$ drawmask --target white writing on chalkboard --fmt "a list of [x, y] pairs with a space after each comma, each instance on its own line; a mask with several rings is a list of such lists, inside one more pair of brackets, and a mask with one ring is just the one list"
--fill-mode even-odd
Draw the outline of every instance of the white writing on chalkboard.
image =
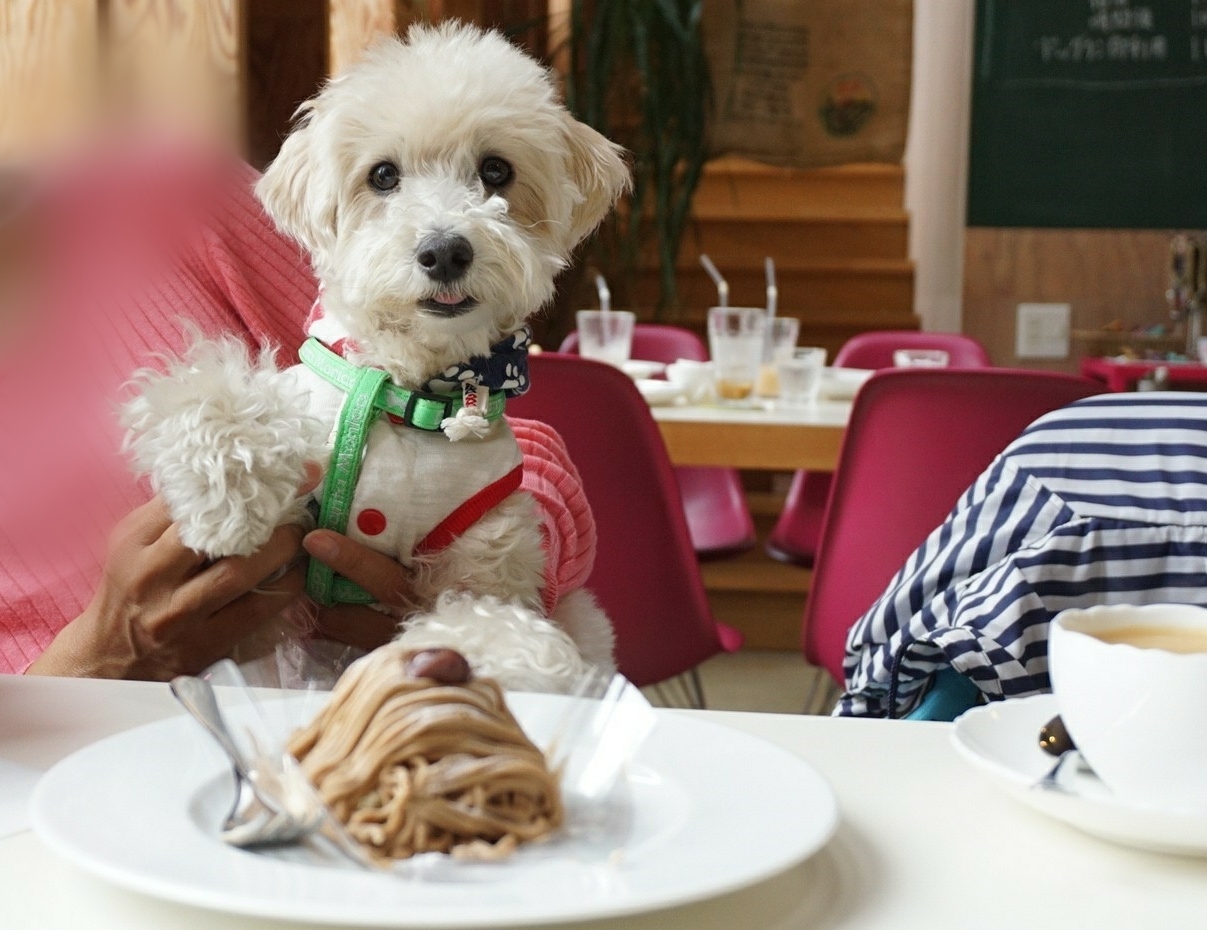
[[1091, 15], [1087, 24], [1090, 30], [1104, 33], [1121, 31], [1152, 30], [1154, 23], [1152, 10], [1148, 7], [1131, 7], [1129, 0], [1090, 0]]
[[1190, 18], [1190, 27], [1193, 29], [1202, 29], [1207, 28], [1207, 0], [1191, 0], [1191, 7], [1189, 12]]
[[1035, 40], [1040, 59], [1044, 63], [1054, 62], [1067, 63], [1085, 62], [1089, 63], [1105, 61], [1116, 62], [1146, 62], [1167, 60], [1169, 52], [1168, 39], [1163, 35], [1113, 35], [1103, 38], [1081, 34], [1072, 37], [1056, 36], [1042, 36]]

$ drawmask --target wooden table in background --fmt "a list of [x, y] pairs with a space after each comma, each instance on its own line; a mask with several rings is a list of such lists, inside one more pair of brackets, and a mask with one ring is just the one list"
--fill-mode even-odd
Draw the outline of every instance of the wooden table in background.
[[750, 470], [793, 471], [799, 470], [834, 471], [851, 407], [851, 403], [824, 401], [798, 412], [713, 406], [668, 406], [651, 408], [674, 465], [731, 467]]
[[1084, 359], [1081, 364], [1081, 375], [1106, 383], [1109, 390], [1118, 392], [1134, 390], [1138, 382], [1159, 367], [1165, 368], [1167, 373], [1170, 386], [1194, 387], [1200, 390], [1207, 390], [1207, 366], [1198, 363], [1151, 360], [1132, 360], [1118, 361], [1112, 358], [1095, 357]]

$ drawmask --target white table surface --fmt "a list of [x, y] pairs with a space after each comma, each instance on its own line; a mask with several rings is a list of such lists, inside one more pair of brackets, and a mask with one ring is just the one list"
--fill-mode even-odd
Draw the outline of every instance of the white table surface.
[[[1207, 859], [1182, 858], [1132, 850], [1089, 837], [1017, 803], [961, 760], [950, 745], [947, 724], [836, 719], [802, 716], [705, 712], [706, 718], [777, 743], [808, 761], [829, 780], [839, 799], [843, 821], [834, 839], [814, 857], [774, 879], [724, 897], [642, 916], [576, 925], [581, 928], [625, 927], [640, 930], [758, 930], [762, 928], [893, 928], [897, 930], [963, 928], [1094, 930], [1143, 927], [1161, 930], [1207, 927]], [[0, 927], [4, 930], [273, 930], [296, 925], [227, 915], [164, 902], [109, 885], [51, 854], [31, 832], [0, 839]], [[178, 712], [165, 684], [0, 677], [0, 759], [45, 768], [76, 748], [106, 735]]]
[[852, 409], [852, 401], [840, 401], [820, 400], [800, 407], [787, 408], [774, 402], [763, 402], [750, 406], [726, 406], [718, 403], [700, 404], [669, 404], [650, 406], [655, 420], [673, 422], [745, 423], [792, 426], [846, 426]]

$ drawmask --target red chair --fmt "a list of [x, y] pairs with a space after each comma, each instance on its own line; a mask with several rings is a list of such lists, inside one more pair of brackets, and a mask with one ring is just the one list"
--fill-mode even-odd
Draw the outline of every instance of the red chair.
[[679, 492], [662, 437], [646, 403], [630, 378], [610, 365], [572, 355], [548, 352], [530, 357], [531, 389], [508, 403], [509, 415], [545, 421], [560, 433], [579, 472], [597, 524], [597, 557], [588, 585], [614, 623], [619, 671], [639, 686], [656, 684], [686, 673], [695, 691], [694, 702], [704, 706], [696, 666], [716, 654], [738, 650], [743, 635], [713, 618], [691, 542]]
[[[739, 473], [735, 469], [704, 467], [676, 467], [675, 474], [683, 501], [692, 543], [698, 557], [703, 560], [717, 559], [749, 550], [756, 542], [755, 528]], [[690, 330], [668, 325], [637, 323], [633, 329], [632, 358], [669, 363], [681, 358], [707, 362], [709, 356], [707, 347], [701, 338]], [[578, 335], [571, 331], [557, 351], [578, 354]]]
[[[833, 362], [835, 368], [881, 369], [894, 367], [893, 354], [897, 349], [942, 349], [949, 354], [949, 368], [983, 368], [992, 365], [988, 353], [976, 339], [956, 333], [924, 332], [901, 330], [863, 332], [851, 338], [841, 347]], [[800, 471], [795, 475], [779, 517], [766, 543], [766, 552], [778, 560], [806, 566], [813, 565], [823, 516], [833, 477], [830, 473]]]
[[803, 619], [802, 642], [805, 658], [842, 684], [845, 643], [850, 626], [868, 610], [924, 538], [945, 519], [961, 495], [1002, 450], [1040, 415], [1104, 390], [1102, 384], [1065, 374], [1001, 369], [914, 369], [883, 370], [870, 378], [857, 395], [839, 455]]

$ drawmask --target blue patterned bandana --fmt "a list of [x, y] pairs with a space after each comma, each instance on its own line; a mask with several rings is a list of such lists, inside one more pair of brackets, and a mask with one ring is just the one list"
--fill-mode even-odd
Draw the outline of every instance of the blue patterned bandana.
[[423, 390], [434, 393], [448, 393], [460, 391], [468, 381], [495, 391], [502, 391], [509, 397], [521, 395], [529, 389], [527, 356], [532, 337], [530, 328], [525, 325], [491, 347], [490, 353], [450, 367], [428, 381]]

